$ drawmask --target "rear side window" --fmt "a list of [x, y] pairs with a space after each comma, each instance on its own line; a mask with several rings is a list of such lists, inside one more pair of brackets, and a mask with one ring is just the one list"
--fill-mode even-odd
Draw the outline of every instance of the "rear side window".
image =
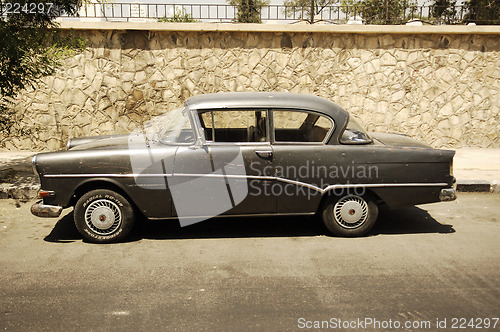
[[274, 134], [274, 138], [275, 142], [293, 142], [316, 143], [324, 142], [333, 127], [333, 121], [327, 117], [313, 112], [290, 110], [273, 110]]

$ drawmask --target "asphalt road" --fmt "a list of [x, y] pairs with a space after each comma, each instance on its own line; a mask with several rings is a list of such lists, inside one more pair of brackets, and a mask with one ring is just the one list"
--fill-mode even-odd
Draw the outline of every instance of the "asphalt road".
[[[227, 331], [254, 330], [294, 330], [321, 325], [325, 327], [358, 327], [362, 329], [425, 330], [436, 330], [439, 324], [449, 330], [469, 330], [473, 327], [493, 326], [500, 313], [500, 194], [461, 194], [457, 201], [405, 208], [383, 213], [370, 237], [350, 239], [329, 237], [318, 220], [312, 218], [218, 219], [180, 229], [177, 222], [159, 222], [141, 223], [130, 242], [110, 245], [97, 245], [82, 242], [73, 224], [71, 211], [59, 220], [37, 218], [30, 215], [28, 203], [17, 209], [12, 200], [0, 200], [0, 330], [93, 330], [175, 330], [184, 331], [207, 330]], [[499, 320], [494, 330], [500, 330]]]

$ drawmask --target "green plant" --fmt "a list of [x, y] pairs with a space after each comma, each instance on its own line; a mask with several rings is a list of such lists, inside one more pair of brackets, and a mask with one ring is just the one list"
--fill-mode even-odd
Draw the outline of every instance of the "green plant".
[[284, 14], [289, 17], [293, 17], [297, 16], [301, 19], [307, 19], [311, 24], [314, 23], [314, 16], [321, 13], [321, 12], [325, 7], [330, 6], [338, 2], [338, 0], [287, 0], [283, 2], [285, 7]]
[[465, 2], [467, 12], [465, 16], [464, 21], [466, 23], [475, 22], [473, 23], [481, 24], [500, 25], [500, 0], [470, 0]]
[[41, 78], [52, 74], [61, 63], [61, 59], [85, 47], [85, 40], [75, 37], [70, 33], [62, 33], [58, 28], [58, 24], [53, 20], [63, 12], [72, 15], [76, 15], [79, 8], [82, 4], [82, 0], [56, 0], [52, 1], [20, 0], [11, 4], [10, 11], [5, 2], [1, 3], [4, 14], [0, 18], [0, 34], [2, 38], [2, 47], [0, 47], [0, 131], [4, 133], [9, 131], [13, 123], [12, 110], [12, 103], [17, 93], [25, 87], [32, 86]]
[[269, 4], [270, 0], [229, 0], [230, 5], [235, 6], [237, 12], [236, 17], [234, 21], [242, 23], [262, 23], [261, 16], [261, 9]]
[[158, 22], [199, 22], [193, 18], [191, 14], [188, 13], [183, 10], [177, 9], [174, 13], [172, 17], [168, 17], [166, 16], [162, 18], [158, 19]]
[[358, 1], [354, 0], [342, 0], [343, 11], [350, 15], [360, 15], [366, 24], [376, 24], [380, 25], [399, 24], [405, 24], [413, 14], [411, 13], [416, 11], [416, 4], [415, 0], [362, 0]]

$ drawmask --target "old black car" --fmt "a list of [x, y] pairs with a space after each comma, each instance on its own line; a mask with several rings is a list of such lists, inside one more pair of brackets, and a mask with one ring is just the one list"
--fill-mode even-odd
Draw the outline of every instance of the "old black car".
[[42, 217], [58, 217], [63, 209], [73, 206], [76, 226], [85, 240], [102, 243], [122, 240], [130, 232], [137, 216], [141, 214], [150, 219], [175, 219], [183, 226], [218, 216], [320, 215], [329, 231], [338, 236], [362, 236], [374, 226], [381, 203], [391, 207], [455, 200], [454, 179], [452, 173], [453, 151], [435, 149], [403, 135], [368, 133], [342, 108], [330, 101], [310, 95], [262, 92], [258, 93], [223, 93], [197, 96], [190, 99], [180, 108], [153, 119], [130, 134], [81, 138], [68, 141], [67, 151], [39, 154], [32, 158], [35, 172], [39, 175], [42, 189], [39, 194], [43, 201], [32, 206], [32, 214]]

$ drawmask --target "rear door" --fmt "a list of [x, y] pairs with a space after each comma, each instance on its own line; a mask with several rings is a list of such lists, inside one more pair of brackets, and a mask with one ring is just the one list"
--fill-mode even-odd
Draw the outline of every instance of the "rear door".
[[277, 179], [274, 192], [277, 202], [277, 213], [314, 213], [322, 196], [321, 190], [336, 180], [331, 177], [332, 165], [337, 154], [334, 146], [325, 145], [333, 129], [333, 121], [327, 117], [314, 112], [297, 110], [275, 109], [272, 113], [273, 130], [271, 134], [274, 155], [273, 165]]

